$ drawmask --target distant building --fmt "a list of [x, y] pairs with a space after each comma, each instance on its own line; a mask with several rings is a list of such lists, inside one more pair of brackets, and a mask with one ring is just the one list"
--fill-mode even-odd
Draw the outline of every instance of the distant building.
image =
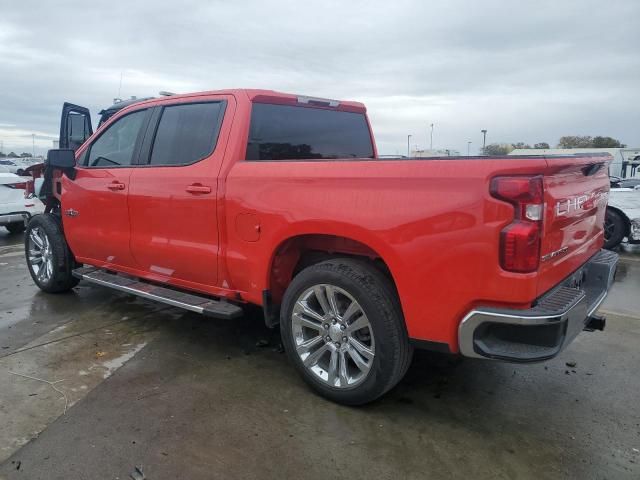
[[427, 149], [425, 150], [413, 150], [411, 153], [411, 157], [416, 158], [428, 158], [432, 157], [455, 156], [460, 156], [459, 151], [450, 149]]
[[609, 169], [611, 175], [617, 176], [623, 178], [628, 178], [634, 176], [640, 176], [640, 147], [637, 148], [584, 148], [562, 149], [558, 148], [542, 149], [515, 149], [508, 154], [511, 155], [568, 155], [586, 153], [608, 153], [614, 158]]

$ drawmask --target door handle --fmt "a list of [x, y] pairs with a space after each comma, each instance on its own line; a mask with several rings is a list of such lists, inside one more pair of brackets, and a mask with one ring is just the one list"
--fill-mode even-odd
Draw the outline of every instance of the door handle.
[[107, 185], [107, 188], [113, 191], [122, 190], [126, 189], [125, 188], [125, 185], [126, 184], [115, 181], [114, 180], [111, 184]]
[[206, 194], [211, 193], [211, 187], [199, 184], [193, 184], [186, 187], [186, 191], [189, 193], [198, 194]]

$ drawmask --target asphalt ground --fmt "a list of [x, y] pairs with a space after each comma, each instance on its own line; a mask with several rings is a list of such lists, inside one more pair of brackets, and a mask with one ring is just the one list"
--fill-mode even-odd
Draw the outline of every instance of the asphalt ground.
[[1, 233], [0, 241], [0, 479], [191, 479], [338, 478], [611, 479], [639, 479], [640, 471], [640, 254], [624, 252], [615, 285], [600, 311], [609, 318], [605, 332], [583, 333], [557, 359], [537, 365], [517, 365], [453, 357], [419, 351], [402, 383], [376, 403], [355, 409], [336, 405], [314, 395], [298, 377], [282, 353], [277, 332], [266, 329], [257, 310], [233, 321], [212, 320], [81, 283], [72, 293], [50, 296], [39, 291], [29, 277], [23, 255], [21, 237]]

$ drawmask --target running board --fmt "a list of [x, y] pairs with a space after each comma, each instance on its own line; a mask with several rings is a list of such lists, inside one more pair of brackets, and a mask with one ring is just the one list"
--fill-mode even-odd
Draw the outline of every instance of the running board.
[[72, 271], [74, 276], [88, 282], [103, 286], [151, 300], [163, 303], [214, 318], [230, 319], [242, 316], [243, 312], [242, 308], [237, 305], [229, 303], [224, 300], [217, 300], [206, 297], [184, 292], [170, 288], [159, 286], [133, 278], [123, 276], [92, 267], [82, 267]]

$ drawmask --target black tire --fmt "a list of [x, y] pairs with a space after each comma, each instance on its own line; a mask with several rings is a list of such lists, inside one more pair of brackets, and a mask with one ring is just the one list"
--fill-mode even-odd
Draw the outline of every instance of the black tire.
[[604, 249], [612, 249], [616, 247], [620, 244], [627, 233], [627, 224], [625, 218], [618, 212], [610, 208], [607, 208], [605, 218], [604, 232], [605, 238]]
[[[59, 293], [68, 291], [78, 284], [79, 280], [72, 275], [72, 271], [75, 266], [75, 260], [66, 242], [59, 219], [50, 214], [43, 214], [32, 217], [27, 226], [25, 236], [25, 254], [29, 271], [33, 280], [40, 289], [48, 293]], [[36, 228], [36, 233], [44, 232], [50, 245], [50, 256], [52, 263], [52, 272], [50, 276], [44, 279], [38, 276], [34, 266], [30, 260], [30, 237]]]
[[[397, 295], [390, 281], [373, 266], [363, 261], [346, 258], [338, 258], [329, 260], [307, 267], [295, 276], [285, 293], [281, 311], [281, 333], [284, 347], [290, 360], [308, 385], [322, 396], [335, 402], [346, 405], [361, 405], [373, 401], [394, 387], [404, 376], [411, 362], [413, 350], [408, 338], [402, 312]], [[293, 309], [297, 299], [312, 287], [321, 284], [328, 284], [339, 288], [348, 293], [359, 303], [370, 324], [375, 342], [375, 354], [368, 372], [361, 382], [353, 386], [337, 387], [332, 386], [307, 369], [297, 351], [292, 324]]]
[[8, 233], [15, 234], [20, 233], [25, 231], [25, 227], [24, 222], [14, 222], [16, 223], [12, 223], [5, 225], [5, 228], [10, 232]]
[[23, 176], [24, 174], [24, 170], [22, 169], [18, 169], [16, 173], [19, 176]]

